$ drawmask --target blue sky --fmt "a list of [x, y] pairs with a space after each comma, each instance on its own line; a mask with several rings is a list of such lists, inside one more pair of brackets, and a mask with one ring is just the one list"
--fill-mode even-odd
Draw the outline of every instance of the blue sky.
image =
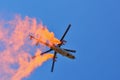
[[54, 73], [50, 73], [51, 65], [52, 61], [50, 60], [43, 65], [43, 66], [38, 68], [27, 78], [24, 80], [78, 80], [120, 80], [120, 27], [120, 1], [118, 0], [66, 0], [62, 0], [58, 1], [54, 0], [15, 0], [9, 1], [11, 0], [1, 0], [0, 3], [0, 15], [1, 15], [9, 17], [15, 14], [19, 14], [23, 17], [25, 16], [34, 17], [39, 21], [40, 21], [44, 22], [42, 23], [47, 26], [49, 30], [54, 32], [57, 38], [60, 38], [64, 32], [68, 24], [71, 22], [72, 26], [69, 32], [65, 38], [68, 42], [67, 43], [64, 47], [74, 49], [78, 50], [76, 54], [75, 52], [76, 59], [74, 60], [70, 60], [58, 54], [58, 58], [55, 67]]

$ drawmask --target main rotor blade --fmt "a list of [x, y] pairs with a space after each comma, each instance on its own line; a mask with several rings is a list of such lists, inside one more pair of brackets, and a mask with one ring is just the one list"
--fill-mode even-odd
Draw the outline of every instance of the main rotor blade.
[[61, 41], [62, 41], [67, 33], [71, 26], [71, 24], [69, 24], [65, 32], [60, 40]]
[[[56, 59], [57, 52], [54, 52], [53, 62], [52, 63], [51, 72], [53, 72]], [[69, 24], [65, 32], [60, 40], [61, 42], [63, 40], [69, 30], [71, 26], [71, 24]], [[62, 44], [58, 44], [58, 47], [61, 47]]]
[[76, 51], [76, 50], [64, 49], [63, 47], [64, 50], [75, 53]]
[[50, 49], [46, 51], [41, 53], [41, 55], [42, 55], [49, 52], [53, 50], [54, 49]]
[[53, 72], [56, 59], [57, 52], [54, 52], [53, 62], [52, 63], [51, 72]]

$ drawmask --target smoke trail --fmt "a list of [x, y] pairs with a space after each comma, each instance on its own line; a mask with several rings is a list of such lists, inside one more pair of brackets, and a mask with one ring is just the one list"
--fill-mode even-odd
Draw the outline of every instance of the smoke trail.
[[[35, 18], [30, 18], [27, 16], [23, 19], [19, 16], [17, 14], [13, 20], [5, 21], [1, 20], [0, 23], [0, 80], [21, 80], [25, 77], [29, 76], [32, 71], [39, 66], [41, 66], [43, 62], [47, 61], [47, 60], [52, 58], [54, 56], [51, 54], [46, 54], [42, 56], [38, 56], [34, 59], [31, 59], [32, 55], [31, 54], [32, 47], [33, 49], [35, 45], [33, 44], [35, 44], [34, 40], [32, 43], [28, 38], [28, 36], [30, 32], [40, 36], [40, 39], [42, 39], [46, 41], [51, 41], [51, 43], [55, 43], [54, 44], [59, 42], [59, 40], [55, 38], [53, 32], [49, 32], [47, 28], [40, 23], [37, 23]], [[34, 55], [38, 55], [42, 52], [41, 51], [40, 49], [35, 49]]]

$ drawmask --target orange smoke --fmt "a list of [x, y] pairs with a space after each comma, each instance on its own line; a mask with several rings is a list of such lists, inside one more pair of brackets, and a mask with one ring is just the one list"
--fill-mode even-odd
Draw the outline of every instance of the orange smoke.
[[[17, 80], [15, 79], [20, 80], [21, 80], [21, 78], [28, 76], [36, 67], [41, 66], [43, 62], [44, 62], [54, 56], [51, 54], [46, 54], [42, 56], [38, 56], [34, 59], [29, 62], [29, 63], [24, 61], [24, 60], [21, 59], [20, 61], [20, 65], [21, 65], [18, 70], [12, 78], [12, 80]], [[37, 51], [37, 54], [40, 54], [40, 51]]]
[[[42, 56], [37, 56], [36, 58], [32, 59], [32, 55], [39, 55], [41, 53], [42, 49], [33, 49], [35, 45], [36, 42], [34, 41], [30, 41], [29, 38], [29, 33], [33, 33], [38, 38], [43, 41], [48, 42], [50, 44], [58, 44], [61, 42], [56, 38], [55, 37], [53, 32], [49, 32], [47, 28], [40, 23], [37, 23], [36, 19], [34, 18], [29, 18], [28, 16], [23, 19], [19, 16], [17, 15], [13, 20], [7, 21], [0, 21], [0, 55], [0, 80], [21, 80], [25, 77], [29, 76], [31, 72], [39, 66], [40, 66], [46, 61], [52, 58], [54, 56], [51, 54], [46, 54]], [[34, 54], [32, 50], [36, 51], [34, 52]]]

